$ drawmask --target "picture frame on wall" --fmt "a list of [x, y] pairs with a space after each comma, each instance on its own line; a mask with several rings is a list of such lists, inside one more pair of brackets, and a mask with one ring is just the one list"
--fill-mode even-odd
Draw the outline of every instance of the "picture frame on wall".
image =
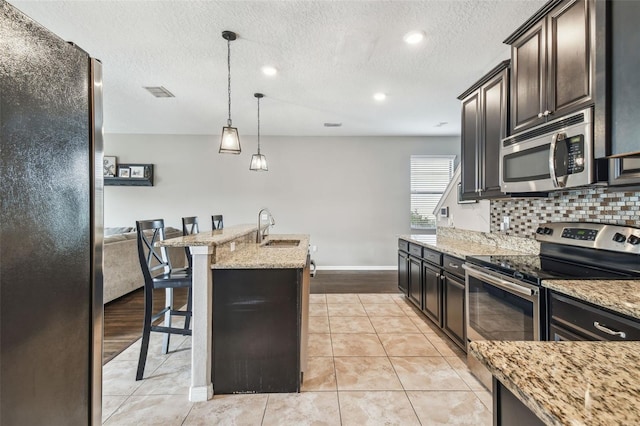
[[121, 167], [117, 170], [119, 171], [118, 176], [118, 177], [125, 178], [129, 178], [130, 176], [130, 168], [128, 167]]
[[104, 156], [103, 159], [103, 176], [108, 177], [114, 177], [116, 176], [116, 172], [117, 160], [115, 156]]
[[133, 178], [144, 178], [145, 176], [144, 170], [144, 166], [131, 166], [130, 169], [130, 177]]

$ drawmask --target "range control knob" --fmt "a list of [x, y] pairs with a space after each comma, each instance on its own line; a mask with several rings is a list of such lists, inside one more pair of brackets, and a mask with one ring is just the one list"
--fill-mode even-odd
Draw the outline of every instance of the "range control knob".
[[624, 243], [626, 241], [626, 237], [623, 234], [619, 233], [615, 233], [613, 237], [613, 241], [620, 243]]
[[632, 235], [628, 237], [627, 242], [630, 244], [635, 245], [640, 244], [640, 238], [634, 235]]
[[538, 234], [542, 234], [544, 233], [544, 229], [543, 227], [539, 227], [536, 229], [536, 233]]
[[553, 229], [548, 227], [545, 227], [543, 231], [545, 235], [552, 235], [553, 231]]

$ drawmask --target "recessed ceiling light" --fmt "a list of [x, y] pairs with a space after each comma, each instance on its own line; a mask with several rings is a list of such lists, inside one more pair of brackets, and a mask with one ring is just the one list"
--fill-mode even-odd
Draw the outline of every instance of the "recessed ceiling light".
[[264, 74], [268, 76], [272, 76], [276, 75], [278, 71], [277, 70], [274, 66], [266, 65], [261, 68], [261, 69], [263, 73]]
[[373, 94], [373, 98], [377, 101], [382, 101], [386, 99], [386, 94], [381, 92]]
[[403, 38], [404, 41], [408, 44], [417, 44], [423, 41], [426, 36], [425, 32], [420, 30], [414, 30], [416, 31], [411, 31], [405, 34]]

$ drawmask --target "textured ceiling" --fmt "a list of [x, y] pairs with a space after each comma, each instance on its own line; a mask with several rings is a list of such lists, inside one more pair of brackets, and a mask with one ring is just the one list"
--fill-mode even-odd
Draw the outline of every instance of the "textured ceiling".
[[[261, 91], [266, 96], [261, 102], [261, 133], [268, 135], [454, 135], [460, 133], [460, 105], [456, 97], [500, 61], [509, 57], [509, 48], [501, 42], [544, 4], [544, 0], [464, 1], [130, 1], [60, 1], [8, 0], [16, 7], [66, 40], [72, 41], [103, 62], [105, 132], [117, 133], [219, 134], [227, 116], [227, 88], [226, 41], [220, 36], [223, 29], [237, 32], [239, 39], [231, 43], [232, 95], [232, 119], [241, 134], [256, 134], [256, 101], [252, 93]], [[428, 35], [422, 44], [410, 47], [401, 38], [407, 31], [421, 29]], [[142, 86], [164, 86], [177, 97], [165, 99], [152, 97]], [[266, 64], [277, 66], [279, 73], [274, 77], [265, 77], [259, 69]], [[375, 102], [371, 96], [376, 92], [384, 92], [389, 97], [383, 102]], [[324, 128], [324, 122], [344, 123], [340, 128]]]

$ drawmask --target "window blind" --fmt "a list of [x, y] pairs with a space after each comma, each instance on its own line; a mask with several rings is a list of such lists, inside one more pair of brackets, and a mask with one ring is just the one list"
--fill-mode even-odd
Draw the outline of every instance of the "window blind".
[[436, 156], [414, 155], [411, 158], [411, 163], [410, 167], [411, 171], [410, 185], [411, 197], [411, 229], [428, 229], [435, 228], [436, 224], [436, 216], [432, 213], [440, 200], [453, 175], [454, 156]]

